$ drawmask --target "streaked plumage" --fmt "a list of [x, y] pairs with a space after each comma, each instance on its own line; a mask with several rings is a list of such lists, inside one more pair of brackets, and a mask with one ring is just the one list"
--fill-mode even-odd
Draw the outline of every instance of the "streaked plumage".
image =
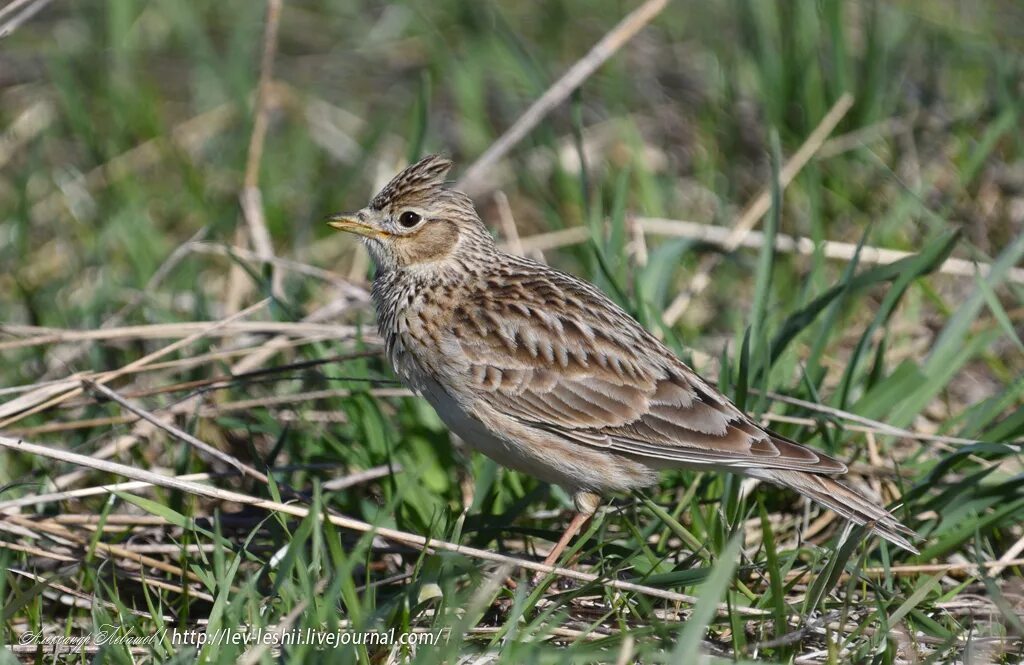
[[373, 288], [380, 332], [398, 376], [433, 405], [447, 425], [469, 444], [504, 465], [561, 486], [575, 496], [579, 510], [592, 512], [600, 495], [654, 484], [659, 469], [677, 467], [708, 468], [735, 472], [790, 487], [860, 524], [870, 523], [883, 538], [914, 552], [906, 536], [913, 534], [882, 507], [831, 478], [847, 472], [844, 463], [761, 428], [591, 284], [539, 263], [499, 251], [465, 194], [445, 188], [443, 180], [452, 163], [432, 155], [401, 172], [365, 208], [352, 216], [331, 218], [333, 226], [362, 235], [378, 269]]

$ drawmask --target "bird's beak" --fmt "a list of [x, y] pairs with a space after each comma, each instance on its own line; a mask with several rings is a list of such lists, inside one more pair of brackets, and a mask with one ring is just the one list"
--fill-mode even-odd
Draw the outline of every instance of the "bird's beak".
[[327, 217], [327, 224], [331, 227], [335, 229], [371, 238], [381, 238], [389, 235], [384, 231], [362, 221], [353, 215], [343, 214], [339, 214]]

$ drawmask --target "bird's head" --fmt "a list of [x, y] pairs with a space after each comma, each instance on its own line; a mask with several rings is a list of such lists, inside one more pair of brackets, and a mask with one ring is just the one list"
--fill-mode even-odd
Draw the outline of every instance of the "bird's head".
[[452, 161], [436, 155], [429, 155], [399, 173], [362, 209], [354, 213], [334, 215], [328, 218], [328, 224], [334, 228], [361, 236], [380, 271], [389, 271], [408, 267], [457, 263], [456, 259], [471, 253], [493, 249], [493, 240], [477, 214], [469, 197], [445, 186], [445, 177], [452, 166]]

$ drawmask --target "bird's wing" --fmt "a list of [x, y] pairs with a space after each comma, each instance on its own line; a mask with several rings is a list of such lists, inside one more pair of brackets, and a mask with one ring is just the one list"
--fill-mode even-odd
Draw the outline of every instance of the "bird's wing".
[[468, 383], [476, 398], [503, 414], [578, 443], [623, 454], [685, 465], [706, 464], [736, 468], [751, 467], [789, 469], [829, 474], [846, 472], [845, 464], [761, 428], [678, 359], [642, 327], [593, 287], [566, 274], [540, 268], [490, 282], [481, 297], [453, 308], [451, 332], [469, 365]]

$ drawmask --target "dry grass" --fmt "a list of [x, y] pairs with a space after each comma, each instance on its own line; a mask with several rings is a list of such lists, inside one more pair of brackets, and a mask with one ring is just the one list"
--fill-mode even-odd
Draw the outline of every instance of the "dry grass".
[[[498, 7], [447, 2], [368, 9], [269, 2], [265, 13], [245, 3], [51, 7], [19, 0], [0, 9], [0, 34], [8, 33], [0, 80], [0, 251], [11, 269], [0, 275], [0, 484], [0, 592], [4, 609], [0, 645], [15, 658], [48, 660], [48, 650], [18, 641], [26, 633], [86, 635], [105, 622], [153, 639], [145, 644], [86, 644], [81, 652], [101, 661], [306, 662], [527, 662], [560, 659], [625, 663], [714, 658], [803, 663], [1019, 662], [1022, 652], [1024, 361], [1021, 327], [1024, 240], [1020, 60], [999, 25], [1004, 6], [845, 4], [682, 7], [655, 0], [636, 6]], [[766, 424], [850, 461], [853, 481], [882, 497], [922, 535], [920, 557], [910, 558], [787, 493], [719, 473], [672, 472], [644, 496], [618, 497], [574, 544], [575, 563], [551, 568], [538, 563], [559, 528], [569, 497], [460, 451], [428, 408], [393, 381], [371, 324], [365, 254], [320, 227], [323, 215], [362, 204], [374, 184], [426, 149], [450, 152], [467, 166], [462, 177], [504, 244], [593, 280]], [[226, 628], [444, 633], [438, 645], [329, 648], [209, 644], [197, 650], [171, 642], [174, 630]]]

